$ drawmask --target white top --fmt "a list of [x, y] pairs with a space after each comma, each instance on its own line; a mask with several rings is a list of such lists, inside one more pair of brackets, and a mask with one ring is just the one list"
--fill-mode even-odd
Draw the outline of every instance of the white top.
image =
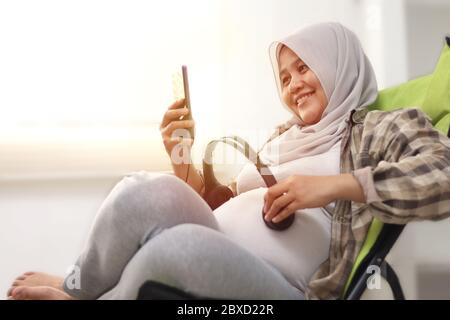
[[[325, 208], [314, 208], [299, 210], [295, 213], [296, 217], [292, 226], [282, 232], [269, 229], [265, 224], [262, 217], [263, 197], [267, 189], [264, 182], [254, 166], [250, 164], [244, 167], [237, 178], [237, 189], [238, 195], [225, 203], [214, 211], [221, 231], [234, 241], [263, 259], [282, 273], [292, 285], [304, 292], [311, 277], [321, 264], [328, 258], [331, 234], [331, 216], [334, 206], [334, 202]], [[340, 173], [340, 141], [328, 152], [287, 162], [275, 167], [270, 168], [278, 182], [292, 175], [336, 175]]]

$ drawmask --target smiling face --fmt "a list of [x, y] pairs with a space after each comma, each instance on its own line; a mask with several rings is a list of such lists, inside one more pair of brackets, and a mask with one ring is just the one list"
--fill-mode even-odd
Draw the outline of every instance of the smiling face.
[[280, 72], [279, 76], [281, 85], [282, 98], [286, 105], [296, 114], [301, 118], [306, 125], [311, 125], [319, 122], [324, 111], [328, 103], [328, 100], [319, 80], [313, 71], [289, 48], [283, 45], [279, 54], [279, 68]]

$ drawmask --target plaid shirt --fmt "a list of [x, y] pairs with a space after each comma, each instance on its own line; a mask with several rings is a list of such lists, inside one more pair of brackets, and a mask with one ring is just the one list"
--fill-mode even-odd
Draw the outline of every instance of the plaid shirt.
[[415, 108], [401, 109], [389, 112], [375, 111], [368, 112], [367, 108], [361, 108], [352, 112], [347, 120], [348, 126], [341, 143], [341, 173], [353, 173], [358, 170], [365, 170], [369, 175], [371, 185], [376, 191], [378, 200], [366, 203], [358, 203], [346, 200], [337, 200], [332, 222], [331, 241], [329, 257], [314, 274], [308, 286], [307, 295], [308, 299], [340, 299], [354, 262], [363, 244], [374, 216], [384, 223], [405, 224], [410, 221], [430, 219], [439, 220], [450, 216], [450, 140], [433, 127], [428, 117], [421, 111]]

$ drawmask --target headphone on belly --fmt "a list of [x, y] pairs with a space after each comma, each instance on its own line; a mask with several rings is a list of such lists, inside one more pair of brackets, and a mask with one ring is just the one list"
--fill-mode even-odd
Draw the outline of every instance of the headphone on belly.
[[[213, 211], [225, 202], [234, 197], [232, 190], [226, 186], [219, 183], [214, 174], [212, 162], [213, 151], [218, 143], [222, 142], [230, 145], [241, 153], [250, 161], [255, 165], [257, 170], [268, 188], [277, 183], [277, 181], [266, 164], [262, 163], [258, 155], [245, 140], [237, 136], [226, 136], [219, 139], [210, 141], [206, 147], [203, 162], [203, 172], [205, 183], [205, 194], [204, 198]], [[266, 225], [271, 229], [280, 231], [286, 229], [292, 225], [295, 215], [293, 214], [278, 223], [274, 223], [271, 221], [266, 221], [264, 218], [264, 213], [262, 210], [262, 218]], [[264, 170], [264, 174], [260, 171]]]

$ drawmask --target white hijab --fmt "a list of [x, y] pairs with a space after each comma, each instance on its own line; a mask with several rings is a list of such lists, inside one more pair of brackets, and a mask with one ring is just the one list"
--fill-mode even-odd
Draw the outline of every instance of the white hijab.
[[[345, 130], [350, 112], [359, 107], [367, 106], [374, 102], [377, 96], [377, 85], [375, 75], [371, 65], [364, 52], [358, 39], [354, 33], [338, 23], [320, 23], [305, 28], [281, 40], [273, 42], [269, 48], [269, 52], [280, 97], [283, 104], [294, 116], [288, 121], [277, 128], [281, 129], [285, 127], [286, 131], [265, 145], [260, 153], [261, 160], [265, 163], [271, 165], [281, 164], [296, 159], [326, 152], [339, 142]], [[322, 115], [321, 120], [315, 124], [304, 127], [301, 119], [282, 101], [278, 62], [278, 57], [282, 44], [288, 47], [300, 57], [303, 61], [317, 76], [324, 90], [328, 100], [328, 104]]]

